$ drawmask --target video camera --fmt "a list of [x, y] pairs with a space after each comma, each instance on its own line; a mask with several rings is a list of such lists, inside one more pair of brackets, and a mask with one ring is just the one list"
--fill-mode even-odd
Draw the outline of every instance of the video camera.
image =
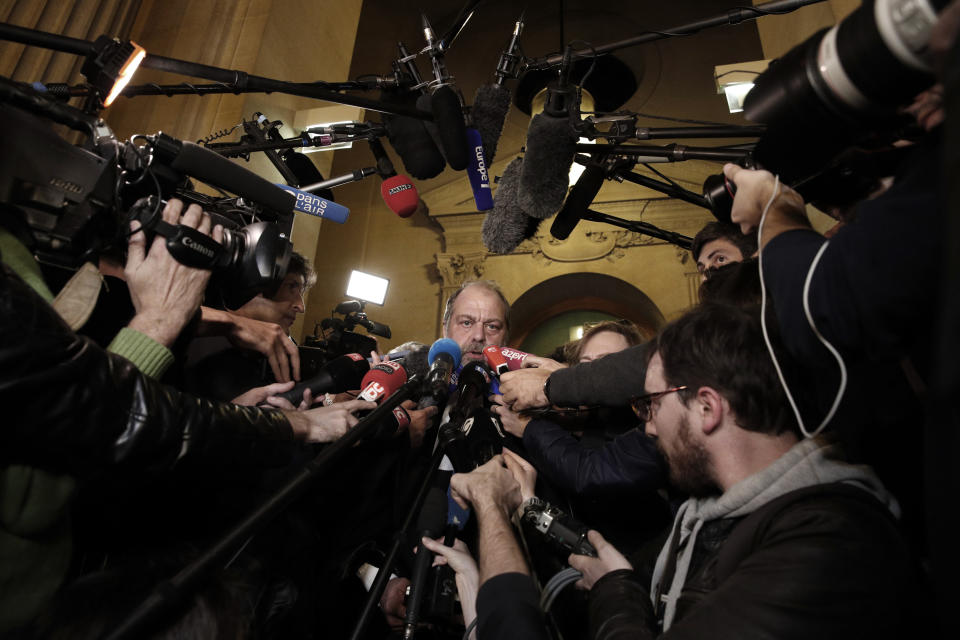
[[[748, 120], [767, 126], [746, 166], [752, 168], [756, 164], [780, 176], [781, 180], [823, 210], [846, 207], [862, 199], [876, 188], [879, 178], [890, 175], [901, 153], [889, 145], [896, 139], [914, 137], [920, 132], [900, 110], [935, 81], [927, 54], [930, 33], [947, 0], [878, 0], [864, 3], [834, 27], [822, 30], [771, 63], [768, 69], [755, 79], [753, 88], [744, 99], [744, 113]], [[715, 216], [728, 220], [735, 188], [720, 175], [710, 176], [704, 184], [704, 195]]]
[[371, 334], [389, 339], [393, 335], [389, 326], [370, 320], [364, 311], [365, 303], [357, 300], [348, 300], [337, 305], [332, 314], [344, 315], [342, 319], [332, 315], [315, 324], [314, 335], [305, 337], [304, 346], [300, 346], [301, 372], [305, 378], [311, 376], [313, 371], [317, 371], [329, 361], [348, 353], [368, 354], [377, 349], [377, 343], [375, 339], [352, 330], [358, 325], [364, 327]]
[[[294, 206], [294, 197], [242, 167], [203, 147], [162, 134], [133, 136], [129, 141], [120, 141], [100, 118], [62, 103], [31, 88], [0, 77], [0, 117], [4, 122], [0, 163], [0, 201], [5, 226], [18, 236], [41, 261], [68, 269], [77, 269], [85, 262], [106, 256], [123, 261], [130, 232], [130, 221], [138, 220], [149, 241], [157, 235], [164, 236], [171, 255], [182, 264], [213, 271], [207, 302], [234, 309], [260, 293], [271, 296], [283, 280], [291, 252], [290, 236]], [[174, 197], [212, 209], [214, 222], [225, 226], [222, 244], [188, 227], [166, 224], [159, 216], [165, 202]], [[230, 191], [240, 197], [215, 199], [192, 190], [191, 177]], [[56, 122], [85, 135], [81, 144], [71, 144], [54, 129]]]

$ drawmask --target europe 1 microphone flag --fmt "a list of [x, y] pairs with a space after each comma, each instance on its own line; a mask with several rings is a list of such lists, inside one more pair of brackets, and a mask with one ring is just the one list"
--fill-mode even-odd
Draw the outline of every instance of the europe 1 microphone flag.
[[349, 215], [349, 209], [339, 204], [308, 192], [297, 189], [288, 185], [278, 184], [276, 185], [295, 196], [294, 211], [304, 213], [332, 221], [341, 224], [345, 223]]
[[467, 171], [475, 202], [478, 211], [486, 211], [493, 208], [493, 202], [488, 171], [485, 159], [483, 142], [477, 129], [469, 128], [466, 130], [470, 153], [470, 159]]

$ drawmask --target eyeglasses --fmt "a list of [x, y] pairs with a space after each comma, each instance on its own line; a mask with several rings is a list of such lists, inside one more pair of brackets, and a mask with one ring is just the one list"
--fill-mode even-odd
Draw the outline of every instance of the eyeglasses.
[[665, 390], [634, 397], [630, 399], [630, 406], [641, 421], [646, 422], [650, 420], [651, 414], [651, 408], [653, 401], [667, 394], [680, 391], [687, 389], [687, 385], [682, 385]]

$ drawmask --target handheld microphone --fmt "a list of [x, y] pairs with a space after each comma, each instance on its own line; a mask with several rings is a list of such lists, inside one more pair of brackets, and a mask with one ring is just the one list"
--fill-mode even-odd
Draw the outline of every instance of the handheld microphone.
[[481, 235], [483, 243], [489, 250], [502, 255], [511, 253], [525, 240], [533, 237], [536, 233], [541, 221], [525, 214], [518, 202], [519, 179], [524, 159], [517, 157], [507, 166], [498, 184], [492, 210], [488, 212], [482, 224]]
[[487, 390], [491, 381], [491, 372], [485, 364], [475, 361], [471, 361], [464, 365], [459, 374], [457, 386], [457, 399], [449, 414], [451, 424], [458, 427], [469, 417], [472, 412], [482, 406], [487, 394]]
[[370, 366], [366, 359], [359, 354], [350, 353], [331, 360], [313, 377], [296, 385], [290, 390], [277, 396], [287, 400], [296, 406], [302, 401], [304, 390], [309, 389], [314, 396], [327, 393], [338, 393], [361, 387], [361, 381], [364, 375], [370, 370]]
[[493, 163], [499, 139], [502, 134], [504, 124], [510, 108], [511, 95], [504, 85], [505, 80], [517, 78], [520, 58], [519, 51], [519, 39], [524, 26], [522, 14], [515, 24], [510, 43], [501, 55], [495, 72], [496, 80], [493, 84], [482, 85], [477, 89], [471, 113], [474, 126], [480, 134], [483, 144], [484, 156], [488, 166]]
[[296, 197], [293, 210], [333, 221], [340, 224], [345, 223], [349, 215], [349, 209], [341, 205], [308, 192], [297, 189], [288, 185], [276, 185]]
[[579, 137], [572, 124], [572, 114], [576, 105], [575, 93], [567, 80], [570, 67], [569, 61], [571, 50], [568, 46], [558, 80], [548, 87], [544, 111], [534, 116], [528, 128], [525, 156], [520, 178], [520, 187], [518, 193], [520, 206], [530, 216], [541, 219], [549, 218], [561, 207], [569, 185], [569, 172], [573, 162]]
[[447, 496], [444, 484], [449, 482], [450, 472], [439, 472], [424, 500], [423, 506], [418, 517], [417, 530], [420, 534], [417, 540], [418, 547], [410, 580], [410, 589], [406, 604], [406, 613], [404, 629], [404, 640], [413, 638], [420, 616], [420, 611], [424, 596], [428, 589], [428, 577], [433, 560], [434, 554], [421, 543], [421, 537], [436, 538], [443, 532], [447, 518]]
[[417, 407], [421, 409], [431, 406], [436, 406], [445, 401], [449, 393], [449, 385], [452, 372], [461, 359], [461, 350], [456, 341], [448, 338], [443, 338], [434, 342], [430, 348], [427, 357], [429, 368], [424, 381], [425, 394]]
[[488, 365], [493, 371], [498, 376], [509, 371], [508, 361], [501, 352], [499, 347], [493, 346], [488, 346], [483, 351], [484, 358]]
[[[523, 368], [523, 362], [531, 354], [507, 347], [488, 347], [488, 349], [496, 349], [499, 357], [493, 356], [499, 364], [501, 357], [506, 365], [509, 371], [515, 371]], [[499, 374], [504, 372], [497, 370]], [[486, 349], [485, 354], [486, 357]]]
[[474, 196], [476, 206], [478, 211], [484, 211], [492, 209], [493, 205], [488, 171], [484, 156], [484, 146], [479, 132], [473, 128], [468, 128], [466, 131], [470, 149], [470, 163], [468, 167], [468, 176]]
[[381, 363], [370, 369], [361, 382], [362, 390], [358, 397], [363, 400], [375, 402], [394, 393], [398, 389], [407, 381], [407, 374], [403, 366], [396, 362], [388, 361]]
[[583, 216], [603, 185], [605, 178], [605, 170], [597, 164], [588, 164], [584, 172], [571, 190], [561, 210], [553, 221], [550, 231], [553, 237], [565, 241]]

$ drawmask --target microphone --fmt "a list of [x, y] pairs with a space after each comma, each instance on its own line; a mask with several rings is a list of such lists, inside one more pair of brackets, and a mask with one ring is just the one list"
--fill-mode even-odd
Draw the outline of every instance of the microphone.
[[507, 347], [499, 347], [500, 354], [506, 361], [510, 371], [514, 371], [523, 368], [523, 362], [531, 354]]
[[414, 185], [408, 177], [401, 175], [396, 175], [384, 180], [381, 186], [381, 194], [384, 201], [395, 214], [402, 218], [410, 217], [417, 209], [419, 204], [419, 195]]
[[321, 197], [329, 201], [333, 201], [332, 193], [330, 188], [342, 185], [347, 183], [361, 180], [377, 172], [377, 169], [373, 167], [365, 167], [343, 175], [320, 181], [300, 187], [301, 191], [312, 193]]
[[[389, 114], [383, 114], [383, 123], [386, 129], [388, 139], [408, 172], [414, 178], [420, 180], [433, 178], [440, 174], [446, 166], [446, 161], [421, 120]], [[404, 95], [391, 91], [383, 91], [380, 99], [387, 104], [393, 104], [405, 106], [414, 106], [417, 100], [417, 94], [408, 92]]]
[[420, 615], [421, 604], [428, 585], [428, 575], [435, 555], [421, 543], [421, 537], [436, 538], [444, 531], [447, 518], [447, 495], [443, 485], [449, 482], [450, 472], [438, 472], [426, 496], [418, 517], [417, 528], [420, 534], [416, 541], [419, 547], [415, 558], [410, 580], [410, 591], [407, 599], [404, 635], [405, 640], [413, 638]]
[[365, 358], [359, 354], [350, 353], [331, 360], [313, 377], [296, 385], [290, 390], [277, 396], [287, 400], [296, 406], [302, 401], [304, 390], [309, 389], [314, 396], [326, 393], [337, 393], [361, 387], [361, 380], [371, 367]]
[[550, 231], [553, 237], [560, 240], [566, 240], [579, 221], [583, 216], [603, 185], [605, 178], [605, 170], [600, 166], [592, 163], [587, 165], [583, 173], [568, 195], [565, 203], [553, 222]]
[[346, 222], [349, 215], [349, 209], [341, 205], [311, 193], [286, 185], [278, 184], [277, 186], [295, 196], [294, 210], [342, 224]]
[[531, 354], [507, 347], [488, 346], [484, 350], [484, 357], [488, 364], [498, 375], [523, 368], [523, 362]]
[[491, 379], [491, 372], [485, 364], [476, 361], [472, 361], [464, 365], [459, 374], [457, 386], [457, 399], [449, 414], [449, 422], [459, 428], [472, 412], [483, 405]]
[[484, 153], [488, 166], [493, 163], [499, 139], [502, 134], [504, 124], [510, 108], [511, 95], [504, 85], [506, 79], [517, 77], [519, 59], [519, 39], [524, 26], [522, 14], [515, 24], [511, 40], [507, 49], [502, 52], [497, 66], [495, 83], [480, 86], [475, 95], [472, 111], [473, 124], [483, 141]]
[[443, 338], [434, 342], [427, 355], [427, 361], [429, 365], [429, 369], [425, 377], [424, 384], [425, 393], [417, 407], [420, 409], [441, 404], [449, 394], [449, 384], [452, 373], [462, 356], [461, 350], [457, 342], [449, 338]]
[[544, 219], [556, 213], [562, 204], [569, 185], [569, 172], [574, 160], [578, 135], [571, 123], [573, 109], [576, 105], [575, 93], [567, 80], [570, 68], [571, 47], [567, 47], [558, 80], [548, 87], [544, 111], [534, 116], [528, 128], [525, 155], [518, 194], [520, 207], [529, 215], [536, 218]]
[[257, 202], [278, 213], [287, 214], [293, 207], [294, 202], [289, 195], [267, 180], [211, 150], [187, 141], [180, 141], [161, 133], [155, 136], [155, 151], [170, 161], [165, 163], [175, 170]]
[[381, 363], [370, 369], [361, 382], [362, 390], [358, 397], [363, 400], [375, 402], [392, 394], [407, 381], [407, 373], [403, 366], [396, 362], [389, 361]]
[[483, 350], [483, 354], [488, 366], [492, 369], [494, 373], [498, 376], [509, 371], [509, 366], [507, 360], [500, 351], [500, 348], [495, 346], [488, 346]]
[[470, 163], [468, 167], [468, 175], [478, 212], [492, 209], [493, 203], [487, 167], [484, 154], [484, 148], [480, 133], [473, 127], [466, 130], [471, 151], [470, 156]]
[[518, 191], [523, 159], [518, 157], [510, 162], [499, 182], [492, 209], [485, 217], [481, 231], [481, 237], [484, 244], [490, 251], [503, 255], [511, 253], [525, 240], [534, 237], [541, 221], [527, 215], [518, 203]]
[[381, 186], [381, 195], [386, 205], [397, 215], [402, 218], [408, 217], [414, 213], [419, 203], [418, 193], [410, 178], [397, 174], [393, 164], [379, 140], [372, 138], [368, 142], [377, 162], [377, 172], [383, 180]]
[[430, 105], [443, 152], [450, 167], [458, 171], [466, 169], [470, 160], [462, 101], [457, 91], [452, 88], [452, 77], [448, 74], [443, 61], [443, 55], [434, 32], [425, 14], [421, 14], [422, 27], [427, 44], [426, 51], [431, 59], [433, 71], [437, 86], [432, 91], [430, 98]]

